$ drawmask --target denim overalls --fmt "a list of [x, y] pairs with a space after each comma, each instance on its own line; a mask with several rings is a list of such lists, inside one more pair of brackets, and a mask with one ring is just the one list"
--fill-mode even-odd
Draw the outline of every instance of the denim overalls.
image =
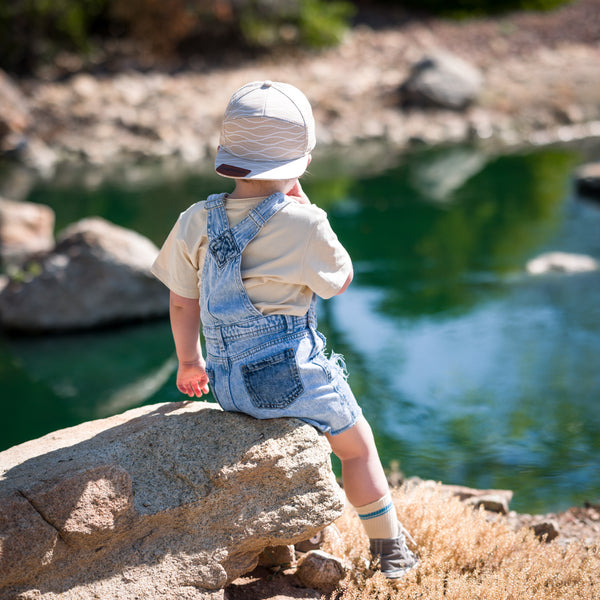
[[200, 302], [203, 332], [206, 342], [208, 378], [213, 394], [224, 410], [246, 413], [260, 419], [282, 417], [297, 417], [325, 432], [336, 434], [352, 427], [362, 413], [346, 381], [343, 364], [338, 354], [327, 359], [323, 353], [324, 337], [316, 331], [315, 294], [306, 316], [263, 315], [255, 308], [247, 294], [241, 278], [241, 256], [246, 246], [258, 234], [265, 223], [291, 200], [281, 193], [275, 193], [251, 210], [246, 218], [231, 229], [226, 214], [224, 203], [225, 194], [212, 195], [206, 200], [208, 248], [202, 273]]

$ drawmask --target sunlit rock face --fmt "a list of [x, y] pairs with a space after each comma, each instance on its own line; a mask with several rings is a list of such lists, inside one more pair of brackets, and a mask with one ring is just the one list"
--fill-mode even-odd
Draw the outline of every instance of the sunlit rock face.
[[62, 430], [0, 453], [0, 598], [32, 597], [63, 600], [101, 598], [216, 599], [222, 597], [219, 591], [235, 578], [256, 567], [259, 555], [267, 546], [291, 544], [309, 537], [342, 515], [343, 497], [330, 468], [328, 441], [312, 427], [294, 419], [256, 420], [245, 415], [225, 412], [203, 402], [186, 402], [142, 407], [117, 416]]

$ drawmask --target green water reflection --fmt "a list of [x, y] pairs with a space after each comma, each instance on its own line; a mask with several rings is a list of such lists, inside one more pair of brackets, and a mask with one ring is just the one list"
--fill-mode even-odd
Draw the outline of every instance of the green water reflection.
[[[600, 273], [532, 278], [524, 270], [528, 259], [548, 250], [585, 253], [600, 259], [600, 209], [570, 196], [571, 172], [583, 158], [578, 151], [551, 148], [516, 155], [488, 156], [469, 148], [454, 148], [407, 155], [385, 171], [353, 171], [318, 165], [303, 185], [313, 201], [328, 210], [332, 224], [355, 261], [356, 279], [346, 294], [319, 305], [321, 327], [333, 348], [345, 355], [353, 388], [374, 428], [384, 463], [399, 459], [404, 473], [467, 485], [515, 489], [514, 508], [532, 511], [557, 509], [600, 497], [600, 408], [597, 401], [600, 394]], [[167, 321], [123, 329], [50, 338], [0, 339], [0, 381], [4, 419], [0, 429], [0, 449], [87, 419], [107, 416], [141, 404], [178, 399], [173, 383], [174, 358]], [[209, 175], [188, 175], [184, 177], [147, 177], [90, 185], [56, 181], [36, 186], [28, 199], [52, 205], [57, 213], [57, 229], [92, 213], [142, 232], [160, 245], [179, 212], [210, 192], [224, 190], [222, 180]]]
[[51, 431], [94, 419], [110, 416], [142, 404], [160, 390], [161, 401], [178, 400], [174, 386], [164, 386], [171, 377], [176, 364], [171, 347], [170, 329], [167, 320], [127, 328], [56, 336], [13, 338], [0, 338], [0, 382], [2, 389], [3, 422], [0, 431], [1, 449], [45, 434]]

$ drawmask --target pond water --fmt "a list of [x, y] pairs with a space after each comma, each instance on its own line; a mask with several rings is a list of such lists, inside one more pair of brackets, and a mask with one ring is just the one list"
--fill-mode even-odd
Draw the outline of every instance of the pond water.
[[[302, 183], [313, 201], [328, 211], [333, 227], [353, 258], [357, 276], [346, 294], [319, 304], [320, 326], [334, 350], [345, 355], [351, 384], [375, 433], [384, 465], [397, 461], [404, 474], [476, 487], [514, 489], [513, 509], [531, 512], [557, 510], [600, 498], [600, 273], [531, 276], [524, 270], [528, 260], [546, 251], [558, 250], [600, 257], [600, 206], [573, 196], [572, 173], [577, 164], [600, 155], [596, 150], [549, 148], [508, 155], [488, 155], [469, 147], [411, 153], [377, 171], [324, 160]], [[66, 335], [35, 337], [0, 337], [0, 450], [57, 429], [145, 404], [182, 399], [174, 387], [175, 358], [167, 319], [136, 326]], [[221, 179], [211, 175], [144, 175], [137, 179], [132, 168], [127, 179], [91, 183], [89, 174], [74, 182], [73, 177], [37, 183], [27, 198], [54, 207], [58, 230], [80, 218], [96, 214], [142, 233], [160, 245], [180, 211], [212, 191], [227, 191]]]

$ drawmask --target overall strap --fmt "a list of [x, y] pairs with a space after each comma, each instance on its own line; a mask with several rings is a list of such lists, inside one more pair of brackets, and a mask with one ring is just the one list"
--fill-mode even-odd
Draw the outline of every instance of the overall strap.
[[276, 192], [265, 199], [255, 207], [251, 209], [246, 217], [231, 230], [236, 242], [241, 252], [246, 247], [248, 243], [254, 239], [266, 222], [285, 206], [293, 200], [280, 192]]
[[207, 234], [209, 241], [221, 235], [224, 231], [229, 230], [229, 225], [224, 204], [225, 193], [220, 194], [213, 194], [208, 197], [205, 203], [205, 208], [207, 211]]

